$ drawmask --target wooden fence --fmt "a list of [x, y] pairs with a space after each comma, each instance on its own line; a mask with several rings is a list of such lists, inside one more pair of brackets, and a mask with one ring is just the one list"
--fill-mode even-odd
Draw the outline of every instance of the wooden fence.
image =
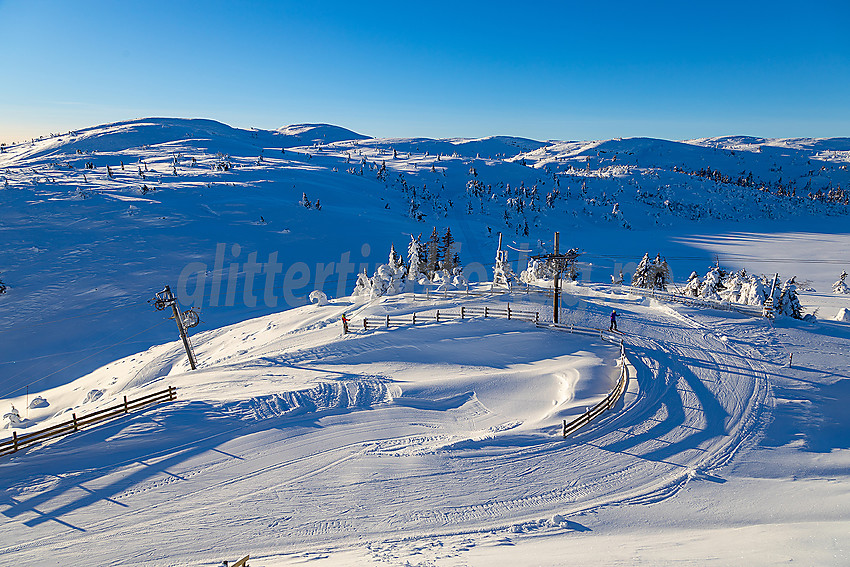
[[577, 418], [568, 423], [565, 419], [563, 423], [563, 438], [567, 437], [588, 424], [607, 410], [611, 410], [626, 390], [629, 378], [629, 375], [624, 345], [621, 343], [621, 352], [620, 356], [621, 368], [620, 376], [617, 383], [610, 393], [601, 401], [593, 407]]
[[[539, 312], [512, 309], [509, 303], [504, 307], [478, 306], [462, 306], [455, 312], [437, 310], [433, 312], [415, 312], [409, 315], [402, 316], [364, 317], [361, 324], [364, 330], [407, 326], [459, 319], [468, 319], [478, 317], [487, 317], [504, 318], [511, 320], [518, 320], [539, 323]], [[344, 334], [351, 331], [348, 320], [344, 320]]]
[[176, 400], [176, 387], [169, 386], [168, 388], [133, 400], [128, 400], [126, 395], [122, 404], [77, 417], [76, 413], [72, 413], [72, 419], [68, 421], [40, 430], [18, 435], [17, 431], [12, 432], [12, 438], [0, 442], [0, 456], [14, 453], [27, 446], [73, 433], [79, 430], [107, 420], [114, 419], [128, 413], [151, 405]]

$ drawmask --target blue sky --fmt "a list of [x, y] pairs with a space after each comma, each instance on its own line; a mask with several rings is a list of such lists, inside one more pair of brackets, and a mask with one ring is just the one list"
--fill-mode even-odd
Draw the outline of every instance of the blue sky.
[[674, 139], [733, 134], [773, 137], [850, 136], [850, 3], [844, 2], [547, 2], [289, 2], [0, 0], [0, 140], [5, 142], [102, 123], [149, 116], [204, 117], [239, 127], [275, 128], [294, 123], [327, 121], [372, 136], [474, 137], [503, 134], [542, 139], [589, 139], [640, 136]]

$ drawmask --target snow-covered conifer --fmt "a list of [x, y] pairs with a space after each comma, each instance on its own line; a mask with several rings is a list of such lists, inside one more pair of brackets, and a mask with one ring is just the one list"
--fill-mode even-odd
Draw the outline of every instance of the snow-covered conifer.
[[835, 282], [832, 286], [833, 292], [837, 294], [850, 294], [850, 289], [845, 282], [845, 279], [848, 275], [846, 271], [842, 271], [839, 277], [839, 280]]
[[352, 295], [354, 297], [370, 297], [372, 290], [372, 282], [367, 273], [365, 267], [363, 272], [359, 273]]
[[455, 266], [455, 260], [454, 239], [448, 226], [444, 235], [442, 238], [441, 249], [440, 254], [442, 258], [442, 268], [451, 271]]
[[703, 280], [700, 290], [700, 296], [706, 299], [719, 300], [721, 299], [719, 293], [721, 286], [721, 278], [720, 269], [715, 266], [708, 271]]
[[654, 289], [665, 291], [670, 282], [671, 276], [669, 267], [665, 259], [662, 259], [658, 253], [651, 267], [652, 275], [652, 279], [651, 279]]
[[631, 284], [633, 287], [646, 288], [650, 287], [651, 283], [650, 276], [650, 260], [647, 252], [638, 265], [632, 277]]
[[396, 251], [394, 247], [394, 243], [391, 243], [391, 248], [389, 254], [388, 264], [395, 269], [397, 269], [403, 266], [403, 261], [400, 255]]
[[778, 300], [774, 300], [774, 313], [783, 315], [797, 319], [803, 319], [802, 311], [803, 310], [796, 292], [796, 276], [785, 282], [778, 294]]
[[493, 282], [495, 286], [505, 287], [510, 288], [515, 277], [507, 258], [507, 250], [498, 250], [494, 268], [494, 278]]
[[426, 245], [427, 258], [426, 261], [426, 268], [428, 276], [432, 277], [435, 272], [440, 269], [440, 239], [435, 226]]
[[738, 295], [738, 302], [742, 304], [749, 305], [760, 306], [764, 305], [769, 293], [769, 285], [764, 278], [752, 275], [747, 275], [742, 282], [740, 291]]
[[622, 269], [620, 269], [618, 275], [613, 275], [612, 273], [611, 277], [612, 285], [622, 285], [623, 281], [624, 281], [624, 277]]
[[425, 270], [425, 258], [419, 238], [411, 235], [411, 240], [408, 246], [408, 269], [407, 278], [412, 281], [416, 282], [422, 277]]
[[694, 270], [689, 277], [688, 281], [683, 290], [683, 294], [689, 296], [694, 297], [698, 297], [700, 292], [701, 282], [699, 275]]
[[308, 209], [312, 208], [312, 205], [308, 198], [306, 194], [306, 192], [302, 192], [302, 197], [300, 201], [299, 200], [299, 204]]

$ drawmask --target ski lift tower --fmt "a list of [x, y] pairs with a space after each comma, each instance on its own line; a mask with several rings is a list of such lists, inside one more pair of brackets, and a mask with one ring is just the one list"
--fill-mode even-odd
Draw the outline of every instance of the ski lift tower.
[[541, 260], [545, 261], [548, 269], [554, 272], [553, 323], [559, 323], [560, 284], [560, 277], [562, 272], [566, 270], [574, 271], [575, 261], [580, 254], [577, 249], [573, 248], [564, 253], [559, 253], [559, 232], [554, 232], [554, 252], [549, 254], [544, 254], [532, 256], [533, 259]]

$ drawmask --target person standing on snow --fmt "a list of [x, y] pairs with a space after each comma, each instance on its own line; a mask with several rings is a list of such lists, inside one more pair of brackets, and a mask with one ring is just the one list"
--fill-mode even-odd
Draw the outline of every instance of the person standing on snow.
[[617, 310], [612, 310], [611, 317], [610, 315], [610, 320], [609, 331], [613, 331], [614, 332], [618, 331], [617, 326], [616, 317], [620, 316], [619, 315], [616, 311]]

